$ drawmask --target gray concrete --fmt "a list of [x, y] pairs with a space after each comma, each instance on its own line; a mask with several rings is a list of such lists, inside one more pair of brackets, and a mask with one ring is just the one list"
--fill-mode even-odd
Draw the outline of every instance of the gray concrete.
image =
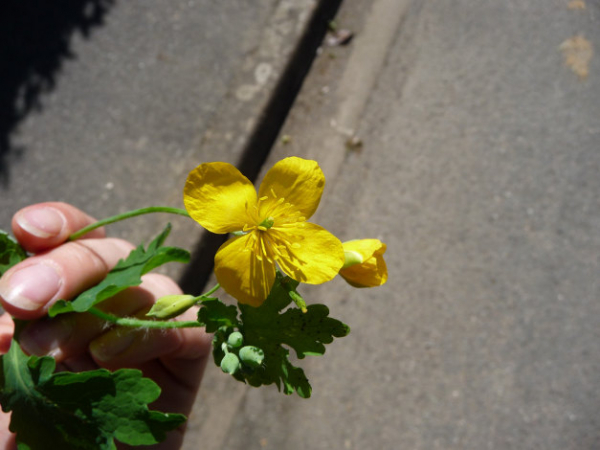
[[[598, 330], [600, 249], [600, 67], [594, 55], [584, 80], [566, 66], [560, 46], [566, 39], [581, 34], [597, 49], [600, 43], [599, 5], [588, 1], [585, 9], [570, 9], [567, 2], [483, 2], [466, 0], [407, 2], [346, 0], [336, 22], [358, 32], [350, 47], [323, 49], [283, 131], [292, 141], [275, 147], [270, 163], [286, 155], [298, 154], [323, 160], [329, 182], [316, 220], [344, 239], [376, 236], [388, 243], [389, 284], [382, 289], [354, 290], [339, 280], [302, 291], [328, 304], [334, 316], [344, 319], [353, 328], [350, 336], [335, 342], [325, 356], [302, 361], [314, 388], [312, 400], [284, 397], [274, 389], [248, 389], [240, 401], [240, 410], [219, 449], [594, 449], [600, 447], [600, 334]], [[345, 149], [346, 134], [355, 134], [364, 142], [361, 149]]]

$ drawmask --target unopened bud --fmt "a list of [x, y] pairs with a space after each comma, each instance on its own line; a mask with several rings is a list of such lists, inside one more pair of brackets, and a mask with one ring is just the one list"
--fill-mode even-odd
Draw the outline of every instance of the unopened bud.
[[251, 368], [255, 368], [259, 367], [262, 363], [264, 359], [264, 354], [263, 350], [257, 347], [253, 346], [246, 346], [241, 348], [239, 352], [239, 356], [243, 363]]
[[233, 375], [239, 370], [240, 366], [240, 361], [238, 357], [233, 353], [227, 353], [221, 361], [220, 366], [223, 372]]
[[169, 319], [178, 316], [196, 304], [198, 298], [191, 295], [170, 295], [159, 298], [157, 301], [146, 315], [152, 317], [159, 319]]
[[227, 341], [228, 345], [232, 347], [232, 348], [236, 348], [240, 347], [243, 343], [243, 336], [241, 332], [235, 331], [230, 334]]
[[345, 263], [339, 273], [349, 284], [355, 287], [372, 287], [384, 285], [387, 280], [387, 267], [383, 256], [386, 250], [386, 245], [377, 239], [359, 239], [342, 243], [345, 256]]

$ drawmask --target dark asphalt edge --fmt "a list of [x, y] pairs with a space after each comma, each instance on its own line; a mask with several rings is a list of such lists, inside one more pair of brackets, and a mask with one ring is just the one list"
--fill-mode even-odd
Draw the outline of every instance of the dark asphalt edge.
[[[296, 41], [295, 46], [278, 80], [267, 94], [267, 100], [252, 128], [238, 140], [243, 142], [239, 155], [233, 162], [251, 181], [255, 182], [284, 124], [321, 45], [328, 29], [329, 22], [334, 18], [343, 0], [320, 0], [314, 9], [300, 38]], [[192, 258], [180, 277], [179, 283], [184, 292], [199, 296], [203, 291], [213, 271], [214, 257], [218, 249], [227, 240], [227, 235], [218, 235], [203, 231], [192, 252]], [[230, 108], [222, 108], [221, 114], [228, 114]], [[226, 101], [240, 103], [234, 98], [230, 98]], [[214, 121], [220, 122], [219, 112]]]

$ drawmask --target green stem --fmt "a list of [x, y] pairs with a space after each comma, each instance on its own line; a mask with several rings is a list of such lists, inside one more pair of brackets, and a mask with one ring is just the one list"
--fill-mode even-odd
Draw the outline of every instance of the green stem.
[[288, 294], [298, 308], [300, 308], [303, 313], [307, 313], [307, 307], [306, 303], [303, 298], [296, 290], [294, 286], [289, 283], [293, 281], [289, 276], [284, 276], [281, 282], [282, 287], [286, 290]]
[[220, 288], [220, 284], [218, 282], [212, 289], [207, 292], [201, 295], [203, 296], [200, 297], [208, 297]]
[[202, 325], [196, 321], [165, 321], [143, 320], [134, 318], [118, 317], [104, 312], [96, 308], [91, 307], [88, 312], [102, 319], [120, 326], [144, 328], [163, 329], [183, 328], [194, 327], [201, 327]]
[[81, 229], [70, 235], [69, 240], [73, 240], [77, 239], [93, 230], [106, 225], [119, 221], [140, 215], [159, 212], [175, 214], [187, 217], [190, 217], [187, 211], [179, 208], [169, 207], [154, 206], [152, 207], [142, 208], [113, 216], [96, 222]]

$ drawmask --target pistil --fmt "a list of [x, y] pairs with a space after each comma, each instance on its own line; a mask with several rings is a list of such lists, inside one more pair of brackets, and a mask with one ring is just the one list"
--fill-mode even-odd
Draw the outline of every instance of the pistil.
[[262, 231], [265, 231], [271, 228], [274, 224], [275, 220], [273, 217], [270, 216], [265, 219], [258, 225], [258, 229]]

